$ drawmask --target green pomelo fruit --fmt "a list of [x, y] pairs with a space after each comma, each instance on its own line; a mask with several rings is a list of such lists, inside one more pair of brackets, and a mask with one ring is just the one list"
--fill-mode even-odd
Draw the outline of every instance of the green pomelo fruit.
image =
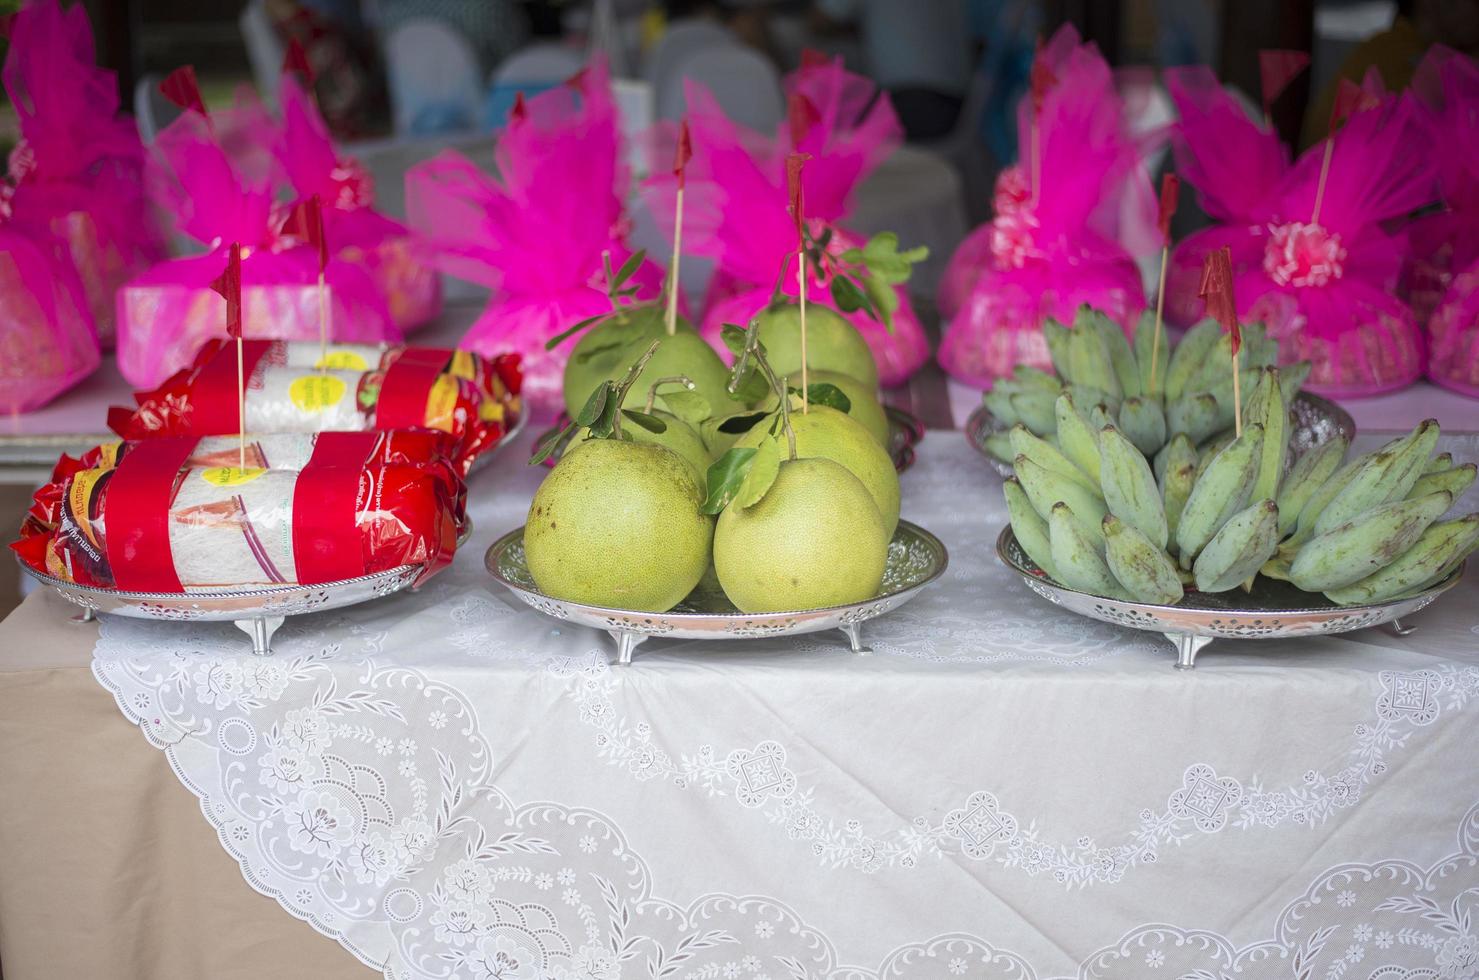
[[[663, 433], [654, 433], [627, 419], [622, 420], [622, 432], [631, 435], [634, 442], [662, 446], [677, 454], [692, 468], [695, 481], [702, 486], [706, 485], [707, 471], [712, 459], [702, 439], [692, 426], [662, 409], [655, 409], [651, 414], [660, 419], [667, 425]], [[593, 440], [588, 431], [583, 429], [566, 450], [567, 454], [577, 446]]]
[[709, 565], [714, 521], [699, 511], [705, 495], [686, 461], [661, 446], [601, 438], [572, 447], [543, 481], [531, 504], [524, 536], [526, 561], [537, 585], [546, 594], [564, 600], [605, 607], [655, 612], [667, 611], [689, 594]]
[[[844, 413], [824, 406], [815, 406], [806, 414], [794, 409], [789, 416], [796, 439], [796, 451], [799, 458], [827, 458], [844, 466], [864, 484], [883, 519], [886, 534], [891, 537], [898, 521], [900, 510], [900, 486], [897, 472], [890, 457], [862, 425]], [[770, 423], [764, 419], [735, 443], [738, 448], [755, 448], [770, 431]], [[777, 437], [784, 457], [790, 454], [784, 431], [778, 430]]]
[[[878, 384], [877, 365], [863, 336], [845, 317], [830, 308], [814, 304], [807, 304], [807, 365], [812, 370], [837, 372], [857, 379], [870, 390], [876, 391]], [[764, 346], [772, 368], [778, 376], [788, 376], [791, 384], [799, 387], [801, 379], [801, 339], [799, 306], [784, 305], [766, 309], [758, 317], [759, 339]]]
[[623, 401], [625, 408], [640, 408], [645, 404], [649, 386], [661, 378], [682, 375], [695, 382], [695, 391], [705, 397], [715, 414], [726, 414], [734, 403], [726, 389], [729, 371], [720, 357], [694, 330], [687, 320], [679, 317], [674, 335], [665, 334], [663, 309], [657, 304], [645, 304], [621, 310], [585, 331], [570, 354], [564, 373], [562, 390], [567, 413], [574, 418], [598, 385], [605, 381], [620, 379], [654, 339], [663, 341]]
[[822, 608], [865, 601], [878, 594], [886, 564], [890, 536], [865, 486], [844, 467], [828, 459], [816, 458], [782, 462], [774, 484], [761, 500], [747, 509], [729, 505], [719, 517], [714, 544], [714, 565], [725, 594], [736, 607], [746, 613], [778, 612]]
[[[834, 385], [846, 395], [851, 404], [847, 414], [864, 426], [886, 450], [890, 440], [890, 425], [885, 411], [878, 399], [876, 391], [854, 377], [836, 372], [818, 370], [809, 372], [808, 380], [811, 385], [826, 383]], [[758, 407], [773, 411], [778, 405], [776, 397], [772, 392]], [[798, 376], [791, 379], [792, 386], [800, 388], [800, 380]]]

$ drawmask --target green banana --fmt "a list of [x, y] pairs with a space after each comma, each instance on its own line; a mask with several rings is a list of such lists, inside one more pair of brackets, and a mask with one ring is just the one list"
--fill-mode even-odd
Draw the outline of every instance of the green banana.
[[1004, 380], [998, 380], [991, 389], [982, 394], [982, 402], [986, 409], [995, 420], [1005, 426], [1010, 426], [1021, 421], [1010, 401], [1011, 392]]
[[1041, 435], [1053, 432], [1056, 425], [1053, 412], [1053, 404], [1057, 397], [1056, 393], [1040, 390], [1012, 392], [1009, 399], [1018, 421], [1024, 424], [1036, 434]]
[[1052, 557], [1048, 525], [1033, 507], [1019, 481], [1014, 477], [1009, 477], [1004, 481], [1003, 488], [1011, 526], [1016, 539], [1028, 556], [1042, 571], [1055, 580], [1059, 579]]
[[1295, 533], [1287, 538], [1282, 547], [1288, 550], [1292, 561], [1292, 555], [1299, 545], [1314, 536], [1314, 526], [1320, 515], [1329, 504], [1371, 460], [1375, 453], [1369, 453], [1351, 460], [1338, 469], [1308, 497], [1295, 524]]
[[1071, 393], [1065, 392], [1055, 402], [1055, 416], [1060, 447], [1064, 454], [1098, 486], [1101, 475], [1101, 462], [1097, 439], [1093, 431], [1078, 411]]
[[1155, 457], [1153, 467], [1158, 484], [1164, 485], [1166, 473], [1187, 465], [1195, 467], [1199, 460], [1199, 454], [1191, 440], [1183, 433], [1172, 437]]
[[1279, 369], [1271, 367], [1259, 370], [1254, 388], [1244, 408], [1243, 418], [1244, 424], [1261, 424], [1264, 428], [1264, 437], [1260, 453], [1259, 470], [1251, 494], [1252, 500], [1275, 499], [1284, 470], [1290, 432], [1288, 412], [1282, 397]]
[[1286, 582], [1290, 580], [1290, 559], [1280, 550], [1276, 550], [1275, 554], [1267, 560], [1259, 570], [1259, 574], [1268, 578]]
[[1099, 334], [1109, 357], [1109, 361], [1123, 398], [1137, 397], [1142, 394], [1139, 369], [1132, 350], [1124, 332], [1120, 325], [1104, 314], [1096, 311], [1090, 321]]
[[1422, 476], [1416, 481], [1407, 495], [1408, 499], [1445, 489], [1452, 493], [1456, 499], [1475, 481], [1477, 465], [1469, 463], [1435, 473]]
[[1444, 452], [1433, 457], [1429, 462], [1423, 471], [1423, 475], [1429, 475], [1447, 470], [1453, 466], [1453, 458], [1452, 454], [1448, 452]]
[[1089, 534], [1097, 538], [1099, 534], [1099, 523], [1108, 509], [1099, 494], [1088, 490], [1083, 485], [1064, 476], [1047, 470], [1020, 453], [1014, 460], [1015, 472], [1027, 496], [1038, 513], [1045, 517], [1050, 514], [1054, 505], [1059, 502], [1067, 503], [1074, 513], [1080, 515]]
[[1115, 425], [1115, 419], [1104, 404], [1095, 404], [1090, 409], [1088, 419], [1091, 430], [1097, 432], [1108, 426]]
[[1125, 435], [1112, 426], [1102, 429], [1098, 437], [1102, 463], [1101, 484], [1104, 500], [1110, 512], [1133, 526], [1160, 548], [1164, 548], [1168, 539], [1168, 527], [1162, 499], [1149, 464], [1144, 456]]
[[1193, 326], [1186, 332], [1169, 357], [1162, 390], [1167, 406], [1178, 400], [1187, 390], [1188, 381], [1198, 372], [1220, 336], [1220, 328], [1215, 320], [1206, 319]]
[[1243, 435], [1214, 457], [1194, 485], [1181, 513], [1177, 529], [1178, 556], [1183, 567], [1192, 569], [1195, 558], [1232, 515], [1246, 507], [1257, 470], [1257, 466], [1263, 435], [1262, 427], [1256, 424], [1245, 427]]
[[1167, 433], [1165, 416], [1157, 398], [1134, 396], [1123, 400], [1118, 415], [1120, 428], [1141, 453], [1151, 458], [1166, 443]]
[[984, 443], [984, 447], [989, 455], [1002, 462], [1010, 465], [1016, 454], [1011, 445], [1010, 437], [1008, 432], [993, 432], [986, 436]]
[[1215, 397], [1208, 393], [1201, 393], [1168, 402], [1165, 410], [1168, 434], [1186, 433], [1194, 443], [1200, 443], [1224, 427], [1219, 424], [1219, 408]]
[[1022, 390], [1033, 389], [1047, 391], [1055, 396], [1062, 391], [1062, 382], [1055, 375], [1032, 366], [1023, 364], [1015, 367], [1013, 371], [1012, 379], [1021, 386]]
[[1131, 524], [1111, 514], [1102, 519], [1102, 530], [1106, 543], [1106, 557], [1108, 568], [1118, 583], [1137, 601], [1170, 605], [1183, 598], [1184, 590], [1175, 565], [1164, 551]]
[[1169, 468], [1162, 486], [1162, 493], [1168, 529], [1168, 545], [1179, 552], [1179, 547], [1176, 542], [1180, 519], [1186, 503], [1195, 484], [1195, 464], [1185, 464], [1179, 467]]
[[1302, 389], [1312, 369], [1312, 362], [1305, 360], [1281, 366], [1280, 371], [1280, 384], [1285, 406], [1292, 405], [1295, 399]]
[[1198, 591], [1210, 593], [1227, 591], [1252, 578], [1275, 553], [1278, 543], [1278, 507], [1272, 498], [1264, 498], [1231, 517], [1206, 545], [1194, 561], [1193, 570]]
[[1059, 378], [1067, 381], [1071, 380], [1069, 350], [1070, 328], [1053, 318], [1049, 317], [1044, 320], [1042, 330], [1051, 361]]
[[[1140, 316], [1134, 333], [1133, 348], [1140, 379], [1140, 390], [1143, 395], [1153, 395], [1164, 389], [1167, 369], [1170, 356], [1170, 343], [1163, 326], [1158, 345], [1156, 341], [1156, 320], [1153, 312], [1147, 311]], [[1152, 359], [1155, 363], [1152, 371]]]
[[1067, 503], [1057, 502], [1048, 516], [1052, 561], [1060, 574], [1058, 581], [1070, 588], [1093, 594], [1115, 598], [1128, 597], [1114, 577], [1100, 552], [1103, 539], [1103, 532], [1097, 521], [1092, 529], [1078, 518]]
[[1101, 495], [1099, 485], [1073, 463], [1057, 448], [1031, 433], [1026, 427], [1019, 424], [1013, 427], [1009, 434], [1014, 459], [1017, 455], [1023, 455], [1044, 468], [1076, 482], [1096, 495]]
[[1116, 403], [1123, 397], [1118, 380], [1111, 365], [1108, 350], [1099, 331], [1080, 316], [1075, 318], [1075, 324], [1070, 333], [1069, 358], [1070, 371], [1068, 378], [1074, 385], [1085, 385], [1105, 391]]
[[1429, 419], [1419, 424], [1408, 437], [1401, 440], [1388, 452], [1377, 454], [1372, 464], [1358, 472], [1336, 498], [1330, 502], [1320, 514], [1313, 528], [1314, 536], [1320, 536], [1372, 507], [1404, 498], [1418, 478], [1439, 435], [1437, 421]]
[[1348, 444], [1346, 436], [1338, 433], [1328, 441], [1312, 448], [1299, 457], [1281, 482], [1276, 499], [1279, 509], [1279, 538], [1287, 537], [1294, 529], [1304, 506], [1330, 477], [1344, 457]]
[[1382, 504], [1360, 513], [1350, 520], [1312, 539], [1301, 547], [1291, 563], [1290, 579], [1297, 587], [1309, 591], [1320, 592], [1353, 584], [1390, 563], [1414, 544], [1426, 528], [1440, 517], [1452, 505], [1453, 495], [1445, 490], [1422, 497]]
[[1479, 512], [1458, 519], [1434, 523], [1427, 528], [1412, 546], [1391, 563], [1370, 575], [1344, 587], [1326, 590], [1326, 597], [1340, 605], [1368, 604], [1383, 601], [1419, 591], [1442, 580], [1479, 545]]

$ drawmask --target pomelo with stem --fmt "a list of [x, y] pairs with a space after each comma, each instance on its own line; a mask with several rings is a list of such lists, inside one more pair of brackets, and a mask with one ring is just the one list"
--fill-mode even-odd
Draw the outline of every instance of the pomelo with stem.
[[[838, 388], [846, 397], [850, 403], [846, 414], [858, 422], [886, 449], [889, 443], [890, 426], [885, 409], [877, 396], [876, 389], [869, 388], [865, 383], [851, 376], [834, 371], [814, 370], [809, 373], [809, 385], [830, 384]], [[774, 411], [778, 406], [778, 399], [772, 393], [756, 407], [761, 410]]]
[[[877, 390], [879, 377], [876, 363], [864, 337], [845, 317], [828, 307], [815, 304], [807, 304], [807, 365], [811, 371], [830, 371], [852, 376], [872, 390]], [[801, 316], [799, 305], [785, 302], [773, 303], [754, 317], [751, 329], [758, 329], [760, 342], [764, 345], [771, 366], [777, 375], [789, 377], [799, 385], [801, 374]]]
[[[728, 370], [719, 355], [693, 328], [685, 318], [677, 317], [673, 335], [666, 334], [664, 308], [656, 302], [619, 307], [587, 329], [570, 353], [563, 376], [563, 394], [567, 413], [573, 418], [593, 389], [601, 383], [621, 377], [627, 366], [656, 338], [664, 341], [647, 369], [654, 376], [687, 376], [716, 413], [723, 414], [722, 408], [731, 402], [725, 388], [728, 378]], [[644, 393], [632, 388], [623, 404], [627, 407], [640, 407]]]

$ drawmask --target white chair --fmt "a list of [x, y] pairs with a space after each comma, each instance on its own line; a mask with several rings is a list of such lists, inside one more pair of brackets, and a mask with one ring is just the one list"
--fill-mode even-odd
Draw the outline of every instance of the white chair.
[[678, 66], [677, 72], [664, 88], [659, 88], [656, 95], [658, 119], [680, 119], [687, 109], [682, 82], [688, 78], [707, 87], [727, 116], [735, 122], [764, 133], [772, 133], [785, 117], [785, 103], [778, 71], [768, 59], [749, 48], [735, 45], [696, 52]]
[[265, 0], [250, 0], [239, 16], [239, 26], [247, 52], [256, 87], [265, 104], [272, 106], [277, 105], [281, 69], [285, 55], [285, 46], [275, 30], [266, 11]]
[[156, 73], [147, 73], [136, 82], [133, 97], [133, 108], [142, 141], [146, 144], [152, 143], [159, 131], [177, 118], [182, 110], [165, 98], [159, 89], [163, 77]]
[[740, 43], [734, 35], [720, 24], [706, 19], [693, 19], [674, 22], [657, 42], [645, 67], [644, 76], [656, 92], [661, 92], [678, 71], [678, 67], [696, 52], [708, 49], [736, 45]]
[[494, 70], [492, 80], [494, 87], [547, 86], [561, 83], [579, 71], [585, 62], [585, 54], [580, 50], [559, 43], [545, 42], [531, 45], [513, 54]]
[[437, 19], [417, 18], [400, 23], [385, 38], [384, 49], [395, 128], [397, 132], [423, 135], [472, 129], [476, 121], [484, 92], [476, 57], [468, 41]]

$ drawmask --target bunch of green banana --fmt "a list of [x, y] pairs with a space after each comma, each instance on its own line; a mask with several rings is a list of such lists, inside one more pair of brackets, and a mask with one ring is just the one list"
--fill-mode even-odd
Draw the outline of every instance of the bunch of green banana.
[[[1154, 343], [1154, 316], [1147, 312], [1137, 325], [1132, 344], [1110, 317], [1083, 305], [1069, 327], [1049, 318], [1042, 328], [1055, 372], [1020, 365], [1011, 377], [998, 380], [982, 399], [988, 411], [1005, 426], [1023, 424], [1036, 436], [1063, 441], [1083, 435], [1064, 432], [1073, 420], [1061, 410], [1058, 399], [1066, 393], [1082, 427], [1094, 432], [1111, 423], [1145, 456], [1154, 458], [1176, 434], [1186, 434], [1194, 445], [1202, 444], [1234, 426], [1230, 342], [1214, 320], [1206, 320], [1190, 329], [1178, 344]], [[1278, 344], [1257, 323], [1243, 327], [1239, 380], [1246, 397], [1260, 369], [1278, 364]], [[1307, 361], [1283, 368], [1280, 380], [1285, 405], [1296, 395], [1310, 369]], [[1016, 454], [1005, 431], [987, 437], [986, 450], [1002, 462], [1011, 462]], [[1153, 367], [1151, 349], [1158, 346]]]

